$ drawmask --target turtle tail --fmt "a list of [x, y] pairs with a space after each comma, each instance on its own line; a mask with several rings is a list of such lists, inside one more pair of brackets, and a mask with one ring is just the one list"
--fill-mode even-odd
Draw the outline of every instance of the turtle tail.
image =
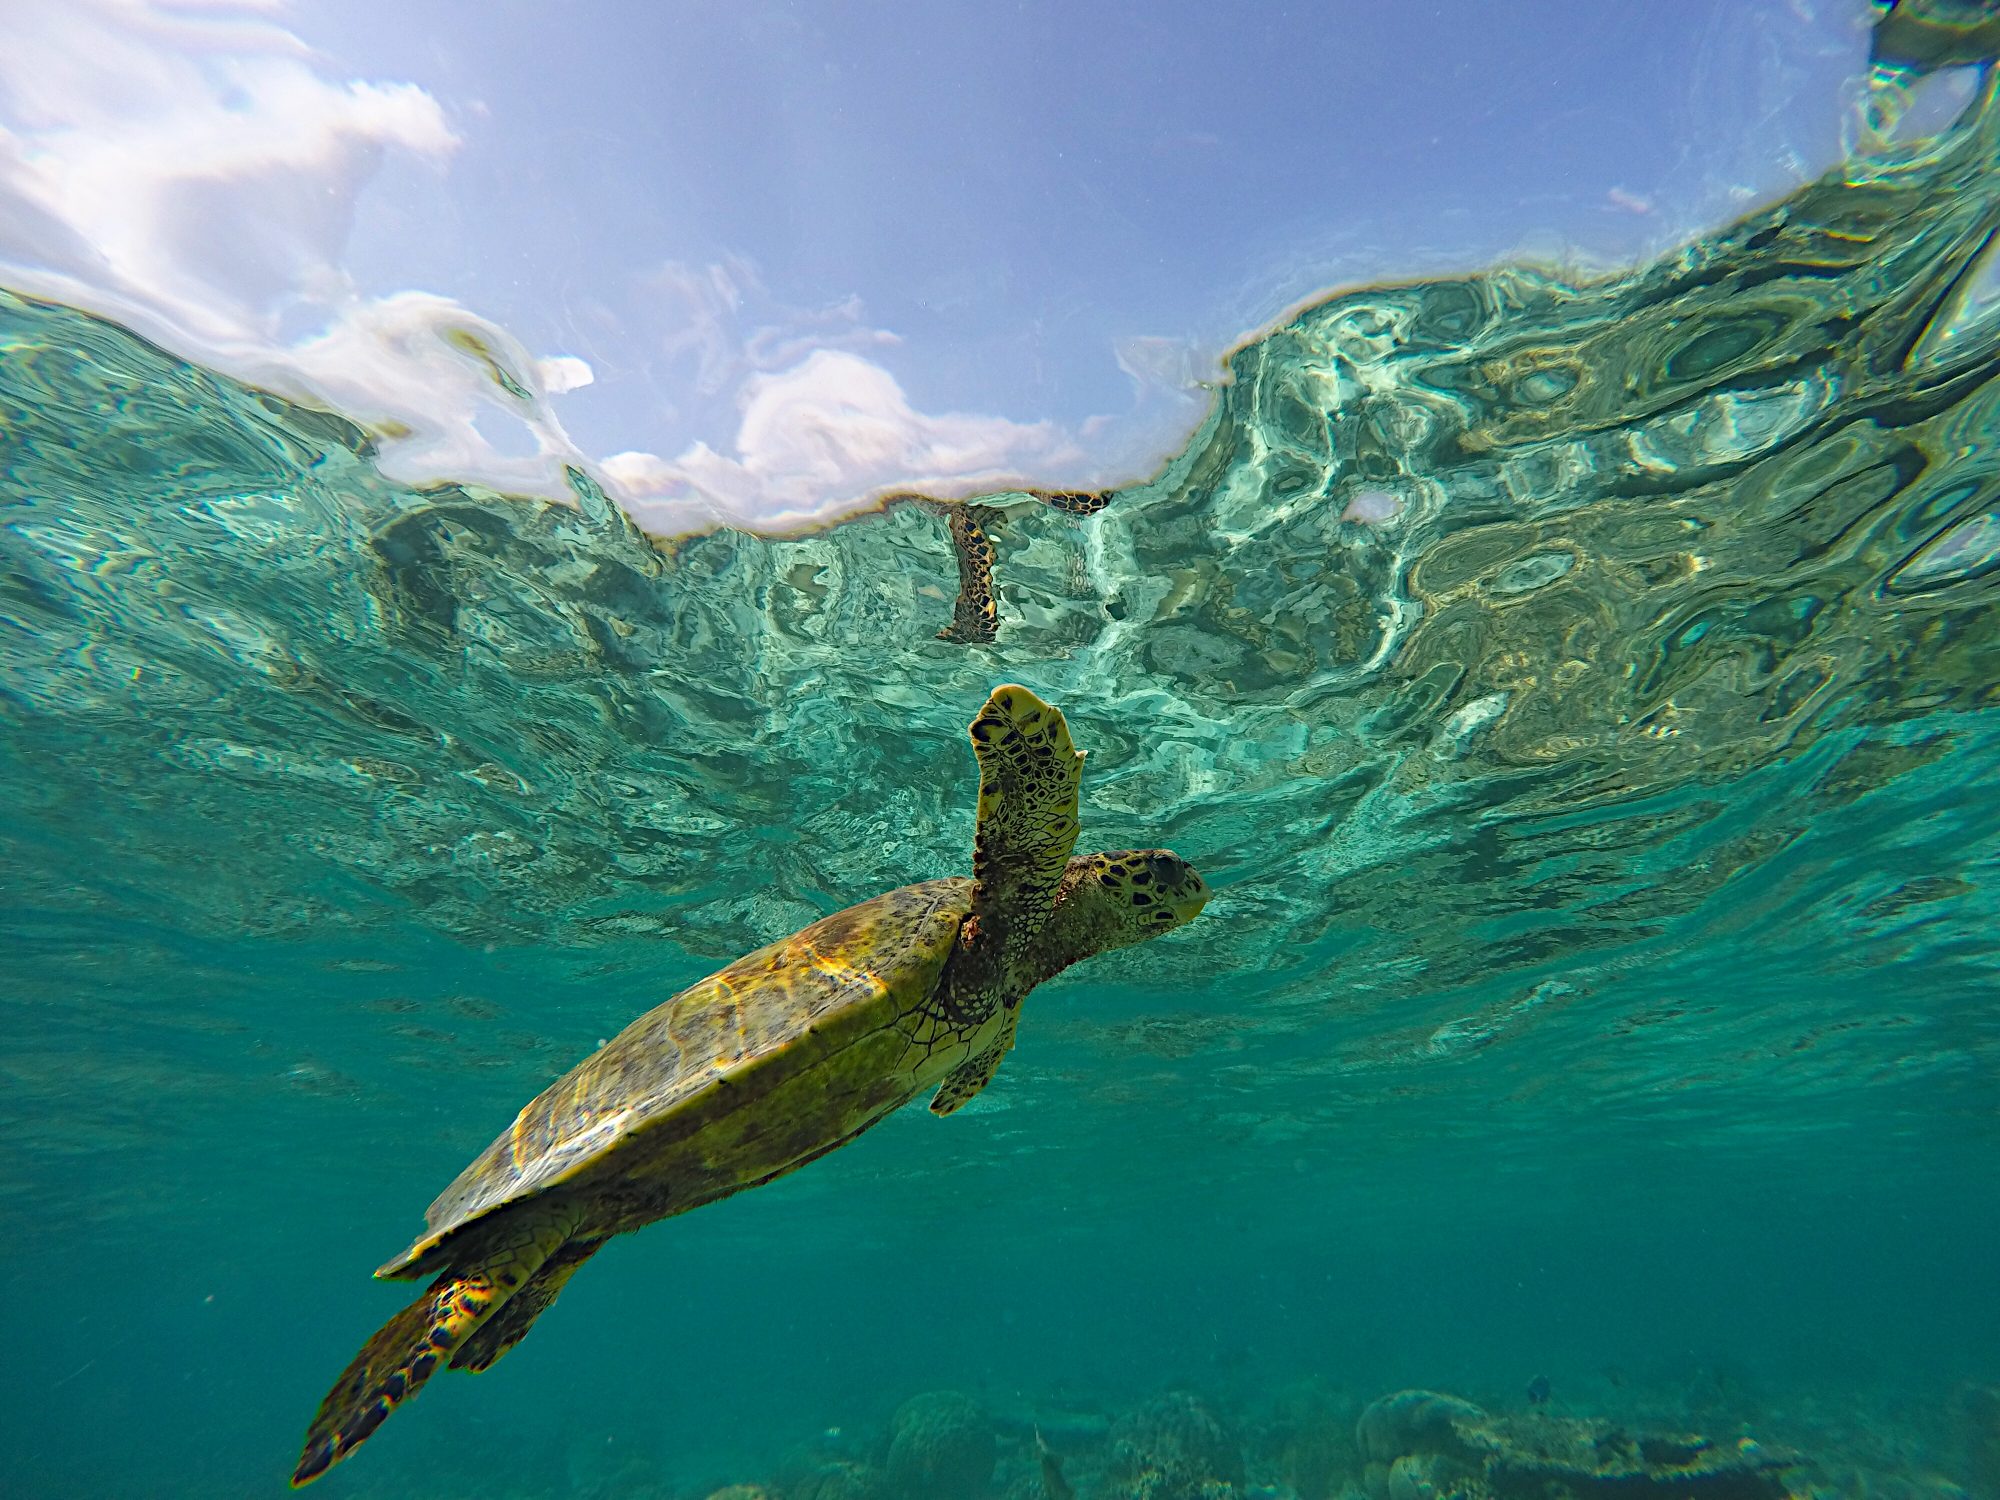
[[440, 1275], [417, 1299], [382, 1326], [361, 1349], [324, 1398], [308, 1430], [302, 1453], [291, 1480], [294, 1488], [310, 1483], [364, 1442], [399, 1404], [406, 1400], [535, 1274], [561, 1246], [574, 1220], [562, 1216], [516, 1213], [501, 1218], [502, 1234], [481, 1246], [481, 1254]]

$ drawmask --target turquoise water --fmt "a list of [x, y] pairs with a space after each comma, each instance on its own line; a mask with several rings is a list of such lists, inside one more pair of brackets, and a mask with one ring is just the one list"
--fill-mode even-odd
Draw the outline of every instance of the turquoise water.
[[[0, 295], [0, 709], [6, 720], [0, 1129], [7, 1302], [0, 1492], [45, 1497], [278, 1495], [313, 1407], [360, 1341], [408, 1295], [367, 1275], [419, 1230], [422, 1208], [532, 1094], [637, 1014], [735, 955], [887, 887], [968, 868], [975, 780], [964, 726], [994, 683], [1021, 680], [1063, 707], [1086, 750], [1082, 848], [1169, 844], [1218, 891], [1185, 931], [1094, 961], [1035, 992], [999, 1081], [947, 1121], [913, 1108], [799, 1175], [613, 1244], [494, 1372], [439, 1379], [321, 1486], [327, 1497], [700, 1496], [731, 1482], [791, 1495], [898, 1495], [1043, 1494], [1030, 1430], [1045, 1427], [1080, 1495], [1370, 1494], [1359, 1409], [1412, 1385], [1519, 1414], [1544, 1376], [1551, 1412], [1796, 1448], [1793, 1491], [1849, 1496], [2000, 1496], [2000, 1104], [1995, 919], [2000, 680], [1996, 108], [1986, 80], [1955, 127], [1890, 146], [1652, 266], [1600, 281], [1533, 267], [1334, 295], [1237, 351], [1208, 422], [1169, 465], [1080, 518], [1018, 494], [986, 497], [999, 621], [990, 644], [941, 640], [960, 581], [945, 520], [909, 502], [800, 538], [640, 536], [581, 475], [575, 508], [385, 481], [359, 428], [232, 384], [75, 310]], [[1191, 1390], [1227, 1431], [1201, 1491], [1125, 1474], [1138, 1405]], [[965, 1392], [992, 1474], [911, 1480], [888, 1437], [900, 1404], [939, 1389]]]

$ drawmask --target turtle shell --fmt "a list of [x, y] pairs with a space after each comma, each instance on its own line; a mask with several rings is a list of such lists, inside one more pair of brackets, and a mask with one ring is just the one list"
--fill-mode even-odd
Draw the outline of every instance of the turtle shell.
[[[801, 1091], [778, 1088], [836, 1055], [852, 1057], [852, 1042], [878, 1034], [895, 1044], [869, 1053], [869, 1061], [903, 1054], [893, 1023], [932, 992], [972, 902], [972, 882], [958, 877], [905, 886], [829, 916], [716, 972], [641, 1017], [525, 1106], [511, 1125], [429, 1206], [425, 1234], [376, 1273], [380, 1277], [418, 1276], [435, 1267], [443, 1241], [496, 1210], [566, 1183], [585, 1196], [612, 1191], [647, 1164], [660, 1139], [684, 1136], [722, 1103], [733, 1111], [786, 1110]], [[783, 1120], [757, 1120], [759, 1128], [782, 1129]]]

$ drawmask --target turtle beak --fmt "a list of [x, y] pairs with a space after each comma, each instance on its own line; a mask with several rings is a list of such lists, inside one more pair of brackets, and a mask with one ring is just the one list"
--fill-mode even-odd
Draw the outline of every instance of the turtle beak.
[[1187, 870], [1188, 884], [1176, 897], [1175, 908], [1183, 923], [1192, 921], [1204, 908], [1210, 898], [1211, 892], [1199, 875], [1191, 867]]

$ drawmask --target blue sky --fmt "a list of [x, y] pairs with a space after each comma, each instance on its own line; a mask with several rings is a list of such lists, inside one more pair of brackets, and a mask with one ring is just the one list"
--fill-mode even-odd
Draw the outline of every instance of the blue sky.
[[[963, 491], [1010, 478], [1075, 484], [1146, 471], [1198, 418], [1221, 351], [1316, 292], [1355, 281], [1467, 268], [1517, 254], [1619, 263], [1653, 252], [1784, 190], [1834, 160], [1867, 50], [1864, 0], [1559, 0], [1537, 3], [778, 4], [588, 0], [0, 1], [14, 36], [0, 76], [0, 279], [101, 307], [189, 354], [412, 436], [386, 449], [391, 470], [548, 492], [560, 461], [588, 460], [656, 530], [722, 519], [772, 527], [833, 513], [905, 482]], [[492, 384], [491, 359], [533, 391], [525, 404]]]

